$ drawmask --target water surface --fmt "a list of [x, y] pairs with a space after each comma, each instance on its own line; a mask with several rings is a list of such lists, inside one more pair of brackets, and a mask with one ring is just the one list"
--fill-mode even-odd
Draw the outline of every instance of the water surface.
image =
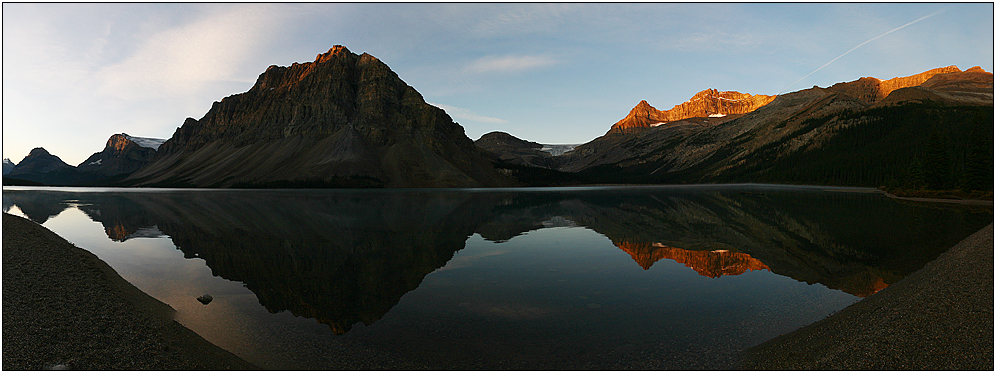
[[[992, 208], [900, 202], [866, 190], [741, 185], [735, 186], [625, 187], [439, 190], [199, 190], [48, 188], [4, 188], [3, 210], [31, 218], [106, 261], [128, 281], [178, 310], [177, 320], [210, 341], [266, 369], [722, 369], [745, 348], [818, 320], [903, 278], [973, 232], [992, 222]], [[207, 306], [194, 299], [205, 292], [215, 297]]]

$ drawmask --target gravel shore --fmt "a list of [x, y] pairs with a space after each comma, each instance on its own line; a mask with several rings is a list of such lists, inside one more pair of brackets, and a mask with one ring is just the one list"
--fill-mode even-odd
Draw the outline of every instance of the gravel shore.
[[993, 225], [991, 224], [961, 242], [920, 270], [883, 290], [825, 319], [747, 350], [742, 356], [740, 369], [769, 370], [994, 370], [994, 256]]
[[212, 344], [173, 320], [174, 309], [144, 293], [120, 277], [112, 268], [88, 251], [78, 248], [47, 229], [26, 219], [4, 213], [3, 218], [3, 247], [2, 370], [30, 370], [53, 369], [84, 370], [258, 370], [255, 366]]

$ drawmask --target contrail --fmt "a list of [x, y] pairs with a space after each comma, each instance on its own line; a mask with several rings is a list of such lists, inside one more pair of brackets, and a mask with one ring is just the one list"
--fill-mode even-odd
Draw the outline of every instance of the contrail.
[[806, 75], [782, 89], [779, 94], [784, 93], [789, 88], [806, 78], [817, 72], [832, 63], [862, 46], [880, 38], [899, 30], [923, 20], [937, 15], [949, 9], [949, 7], [945, 7], [932, 13], [893, 29], [870, 39], [854, 47], [833, 59]]

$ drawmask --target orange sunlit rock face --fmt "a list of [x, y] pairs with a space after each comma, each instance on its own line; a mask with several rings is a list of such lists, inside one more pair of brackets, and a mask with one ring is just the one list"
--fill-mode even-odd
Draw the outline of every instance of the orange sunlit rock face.
[[641, 101], [626, 117], [613, 125], [609, 132], [629, 132], [695, 117], [707, 117], [713, 115], [723, 116], [733, 114], [746, 114], [771, 102], [777, 96], [771, 95], [754, 95], [732, 91], [719, 91], [715, 89], [707, 89], [697, 93], [688, 101], [675, 106], [669, 110], [658, 110], [645, 101]]
[[873, 104], [881, 100], [886, 97], [892, 92], [899, 89], [921, 85], [937, 75], [952, 73], [959, 73], [962, 71], [955, 66], [949, 66], [930, 70], [917, 74], [905, 77], [898, 77], [887, 80], [882, 80], [870, 77], [864, 77], [852, 82], [837, 83], [828, 88], [831, 91], [844, 94], [864, 101], [869, 104]]
[[106, 226], [105, 231], [108, 237], [115, 241], [121, 242], [125, 240], [129, 234], [134, 233], [134, 230], [127, 228], [120, 223], [115, 223], [117, 224]]
[[876, 293], [889, 286], [889, 284], [885, 283], [883, 279], [879, 278], [876, 281], [868, 285], [864, 291], [860, 291], [852, 293], [852, 294], [863, 298], [871, 295]]
[[636, 243], [622, 241], [614, 243], [617, 247], [630, 254], [633, 259], [645, 269], [649, 269], [653, 264], [662, 259], [670, 259], [693, 269], [701, 275], [712, 278], [717, 278], [724, 275], [739, 275], [749, 270], [771, 270], [767, 265], [745, 253], [737, 253], [724, 250], [706, 251], [697, 251], [680, 249], [657, 243]]
[[124, 150], [125, 148], [131, 141], [124, 136], [120, 134], [115, 134], [110, 137], [106, 143], [106, 147], [113, 149], [118, 153]]

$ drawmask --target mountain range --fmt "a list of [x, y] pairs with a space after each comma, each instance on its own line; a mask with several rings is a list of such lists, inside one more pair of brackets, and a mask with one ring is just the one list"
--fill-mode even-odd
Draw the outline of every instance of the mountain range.
[[117, 134], [110, 137], [102, 150], [74, 168], [39, 147], [17, 164], [4, 162], [5, 184], [152, 186], [175, 187], [494, 187], [528, 185], [570, 185], [594, 183], [704, 183], [753, 182], [975, 189], [992, 190], [993, 74], [976, 67], [963, 71], [953, 65], [887, 81], [869, 77], [775, 96], [706, 89], [668, 110], [659, 110], [643, 99], [603, 135], [581, 145], [549, 145], [523, 140], [504, 132], [491, 132], [473, 142], [444, 110], [429, 104], [382, 61], [366, 53], [359, 55], [337, 45], [311, 62], [266, 68], [249, 91], [224, 98], [199, 119], [187, 118], [169, 139], [161, 140]]
[[[669, 111], [659, 111], [643, 100], [604, 135], [559, 156], [532, 152], [528, 146], [515, 147], [515, 137], [504, 133], [502, 145], [479, 140], [477, 144], [497, 154], [507, 163], [571, 174], [587, 183], [681, 183], [754, 182], [868, 186], [991, 189], [993, 144], [992, 137], [993, 74], [976, 67], [964, 71], [952, 66], [905, 77], [883, 80], [868, 78], [774, 96], [753, 95], [705, 90]], [[532, 177], [519, 167], [509, 166], [509, 170]], [[733, 100], [742, 104], [735, 106], [718, 106]]]
[[4, 184], [83, 185], [107, 185], [130, 174], [149, 163], [159, 147], [165, 140], [152, 138], [135, 137], [122, 133], [113, 135], [108, 139], [103, 150], [92, 155], [75, 167], [67, 164], [43, 148], [34, 148], [21, 162], [15, 164], [8, 159], [4, 159]]

